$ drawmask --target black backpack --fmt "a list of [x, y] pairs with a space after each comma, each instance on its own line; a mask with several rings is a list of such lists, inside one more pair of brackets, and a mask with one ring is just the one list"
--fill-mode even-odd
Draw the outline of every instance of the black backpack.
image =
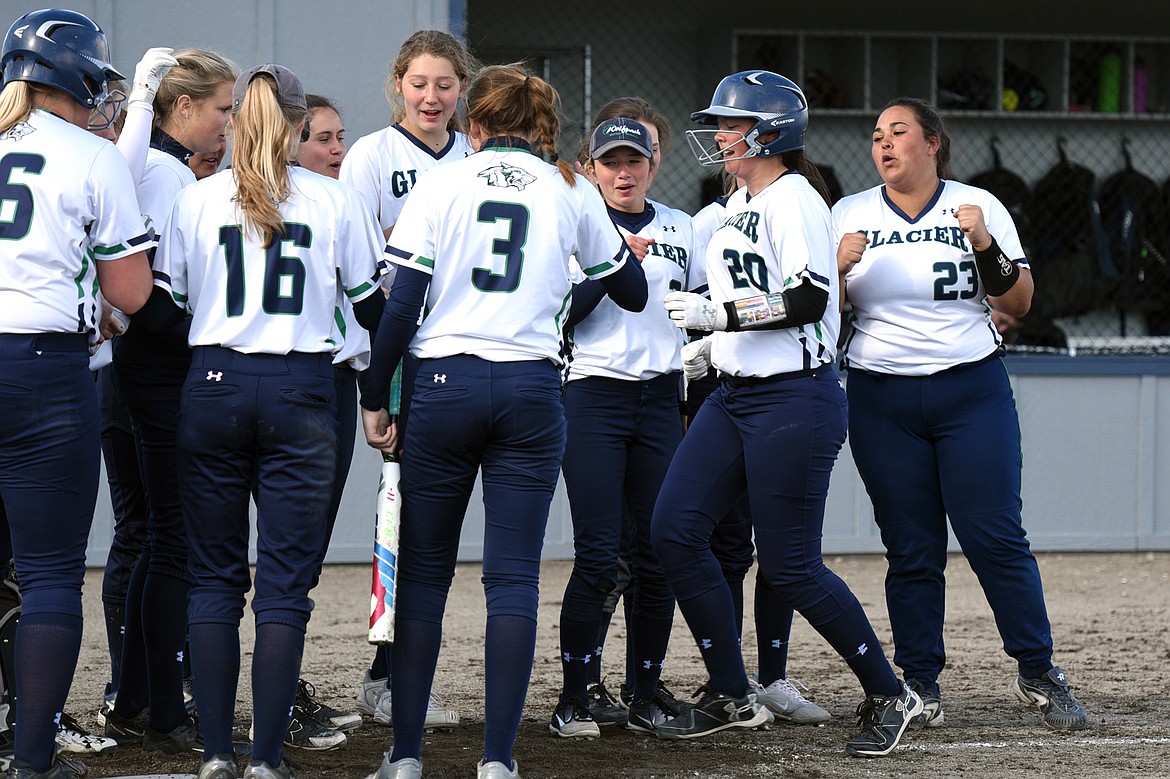
[[1095, 191], [1093, 225], [1098, 258], [1104, 275], [1113, 282], [1112, 301], [1124, 318], [1130, 312], [1159, 314], [1170, 298], [1170, 269], [1167, 259], [1170, 254], [1170, 228], [1166, 225], [1167, 213], [1162, 191], [1153, 180], [1134, 169], [1127, 139], [1123, 139], [1122, 146], [1125, 167], [1099, 183]]
[[1113, 284], [1101, 273], [1091, 225], [1094, 211], [1093, 199], [1096, 176], [1090, 169], [1069, 161], [1063, 137], [1058, 141], [1059, 161], [1035, 185], [1027, 212], [1032, 244], [1031, 248], [1032, 270], [1036, 289], [1032, 307], [1046, 318], [1080, 315], [1101, 307]]
[[992, 168], [975, 175], [967, 181], [971, 185], [986, 190], [995, 196], [1009, 212], [1014, 222], [1026, 255], [1030, 257], [1032, 240], [1029, 212], [1031, 206], [1032, 192], [1023, 178], [1003, 166], [999, 150], [1000, 141], [996, 135], [990, 139], [993, 161]]

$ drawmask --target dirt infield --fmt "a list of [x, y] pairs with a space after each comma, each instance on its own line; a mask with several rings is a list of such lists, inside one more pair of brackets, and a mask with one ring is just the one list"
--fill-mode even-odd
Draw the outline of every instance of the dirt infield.
[[[1059, 662], [1092, 716], [1090, 729], [1073, 734], [1051, 733], [1040, 722], [1038, 712], [1017, 703], [1008, 690], [1015, 664], [1004, 655], [991, 615], [963, 558], [951, 558], [946, 641], [950, 660], [941, 681], [946, 725], [909, 733], [893, 757], [866, 761], [845, 757], [842, 744], [853, 731], [860, 689], [842, 661], [798, 616], [793, 630], [790, 673], [811, 687], [815, 700], [834, 714], [831, 723], [816, 728], [785, 726], [682, 743], [661, 742], [623, 730], [605, 730], [600, 741], [561, 740], [549, 736], [546, 725], [559, 689], [556, 622], [569, 563], [544, 563], [537, 657], [515, 757], [525, 779], [623, 777], [678, 779], [685, 777], [1026, 777], [1075, 776], [1079, 779], [1170, 775], [1168, 605], [1170, 601], [1170, 554], [1040, 554]], [[461, 565], [450, 601], [436, 690], [461, 713], [463, 722], [456, 731], [427, 735], [423, 752], [424, 777], [473, 777], [482, 742], [484, 606], [476, 565]], [[347, 708], [373, 651], [363, 641], [370, 576], [365, 566], [331, 566], [314, 594], [317, 606], [309, 632], [302, 673], [331, 705]], [[92, 571], [86, 582], [87, 631], [68, 711], [91, 728], [108, 672], [99, 598], [100, 572]], [[362, 777], [376, 768], [391, 740], [390, 730], [369, 722], [351, 734], [346, 750], [321, 753], [286, 751], [299, 777]], [[890, 634], [882, 594], [884, 560], [873, 555], [832, 558], [828, 564], [854, 588], [887, 646]], [[123, 748], [110, 755], [86, 759], [94, 777], [195, 771], [198, 757], [165, 758]], [[699, 656], [679, 615], [664, 678], [681, 698], [705, 680]], [[625, 629], [619, 617], [610, 635], [608, 666], [617, 670]], [[247, 723], [251, 706], [246, 669], [241, 684], [238, 715]], [[754, 632], [743, 638], [750, 666], [754, 665]], [[250, 663], [250, 630], [246, 632], [244, 664]], [[752, 581], [745, 588], [750, 603]]]

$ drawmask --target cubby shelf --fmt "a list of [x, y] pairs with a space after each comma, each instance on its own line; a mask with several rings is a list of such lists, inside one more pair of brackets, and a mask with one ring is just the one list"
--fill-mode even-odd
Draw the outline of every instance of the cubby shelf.
[[892, 98], [905, 95], [925, 97], [949, 113], [995, 118], [1018, 117], [1076, 119], [1170, 119], [1170, 38], [1059, 36], [1008, 34], [908, 33], [843, 31], [744, 30], [733, 30], [733, 67], [737, 70], [761, 68], [787, 75], [803, 87], [813, 108], [825, 114], [871, 115]]

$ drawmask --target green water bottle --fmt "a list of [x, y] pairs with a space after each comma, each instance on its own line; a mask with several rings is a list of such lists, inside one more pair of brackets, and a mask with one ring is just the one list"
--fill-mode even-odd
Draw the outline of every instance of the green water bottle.
[[1099, 65], [1099, 77], [1096, 110], [1100, 112], [1118, 113], [1121, 108], [1121, 80], [1122, 63], [1120, 55], [1114, 51], [1102, 56]]

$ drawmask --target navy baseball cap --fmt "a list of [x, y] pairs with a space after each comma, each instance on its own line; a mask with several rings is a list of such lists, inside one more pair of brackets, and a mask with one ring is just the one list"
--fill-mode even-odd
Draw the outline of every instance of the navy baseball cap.
[[243, 72], [236, 80], [232, 90], [233, 106], [233, 114], [239, 111], [250, 83], [262, 74], [270, 76], [276, 81], [278, 102], [283, 107], [308, 109], [304, 90], [298, 77], [290, 70], [280, 65], [269, 63], [251, 68]]
[[646, 126], [635, 120], [623, 117], [616, 117], [600, 124], [592, 133], [589, 154], [590, 158], [597, 159], [609, 151], [624, 146], [632, 148], [647, 158], [653, 158], [653, 144], [649, 131]]

